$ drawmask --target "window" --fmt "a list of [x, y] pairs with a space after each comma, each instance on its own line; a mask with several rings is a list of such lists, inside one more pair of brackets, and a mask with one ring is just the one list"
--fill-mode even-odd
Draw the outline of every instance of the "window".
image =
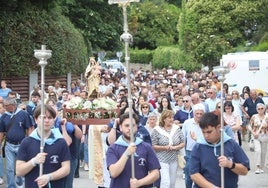
[[249, 60], [249, 71], [255, 71], [260, 70], [259, 60]]

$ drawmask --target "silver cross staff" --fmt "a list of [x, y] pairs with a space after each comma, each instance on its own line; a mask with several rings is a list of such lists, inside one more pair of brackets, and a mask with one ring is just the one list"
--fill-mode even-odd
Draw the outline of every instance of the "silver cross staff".
[[[223, 137], [224, 129], [223, 110], [223, 102], [224, 98], [223, 93], [223, 83], [225, 80], [226, 79], [225, 76], [227, 74], [231, 71], [230, 70], [228, 67], [222, 66], [217, 66], [213, 68], [213, 72], [218, 75], [218, 78], [221, 84], [221, 92], [220, 96], [221, 96], [220, 100], [221, 104], [221, 110], [220, 108], [221, 114], [221, 146], [221, 155], [224, 155], [224, 141]], [[224, 167], [221, 167], [221, 187], [224, 188]]]
[[[131, 95], [130, 76], [130, 68], [129, 64], [130, 58], [128, 49], [129, 47], [130, 42], [131, 43], [133, 39], [131, 34], [128, 31], [127, 12], [127, 6], [130, 5], [131, 2], [139, 2], [139, 0], [109, 0], [108, 3], [111, 4], [117, 4], [122, 7], [123, 11], [124, 32], [121, 36], [120, 39], [124, 41], [125, 45], [125, 59], [127, 70], [127, 79], [129, 84], [127, 84], [128, 94], [129, 114], [130, 120], [131, 144], [134, 144], [133, 123], [133, 108], [132, 110], [133, 103]], [[134, 156], [132, 153], [131, 158], [131, 172], [132, 178], [135, 178], [134, 159]]]
[[[40, 148], [40, 152], [43, 152], [44, 150], [44, 118], [45, 114], [44, 109], [44, 95], [45, 89], [44, 91], [45, 84], [44, 80], [45, 71], [45, 67], [47, 64], [47, 60], [52, 56], [51, 52], [53, 51], [49, 50], [46, 50], [46, 45], [42, 45], [41, 48], [41, 50], [34, 50], [34, 55], [38, 60], [39, 58], [39, 64], [41, 67], [41, 135]], [[40, 164], [39, 167], [39, 175], [40, 177], [43, 173], [43, 164]]]

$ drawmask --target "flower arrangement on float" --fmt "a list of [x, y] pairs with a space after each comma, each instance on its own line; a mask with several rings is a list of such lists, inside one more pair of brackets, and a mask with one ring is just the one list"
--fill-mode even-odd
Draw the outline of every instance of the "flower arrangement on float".
[[65, 103], [63, 111], [63, 117], [64, 117], [69, 121], [75, 124], [87, 124], [94, 125], [107, 124], [111, 121], [110, 120], [117, 117], [119, 112], [117, 107], [117, 103], [113, 100], [110, 98], [97, 98], [92, 100], [88, 100], [84, 101], [81, 97], [73, 97], [66, 103]]

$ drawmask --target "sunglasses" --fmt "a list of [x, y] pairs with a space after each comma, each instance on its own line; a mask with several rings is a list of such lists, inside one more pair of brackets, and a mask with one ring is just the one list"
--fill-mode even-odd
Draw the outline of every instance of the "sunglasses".
[[212, 94], [212, 92], [207, 92], [208, 94]]
[[222, 108], [220, 107], [222, 106], [217, 106], [218, 109]]
[[186, 100], [181, 101], [184, 102], [188, 103], [190, 101]]
[[263, 110], [265, 108], [258, 108], [258, 110]]
[[142, 108], [143, 108], [145, 109], [150, 107], [146, 106], [142, 106]]

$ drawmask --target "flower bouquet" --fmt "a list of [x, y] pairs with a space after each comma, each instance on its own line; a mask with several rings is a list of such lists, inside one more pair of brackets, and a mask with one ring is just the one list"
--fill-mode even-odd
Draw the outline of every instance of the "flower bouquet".
[[91, 101], [89, 100], [84, 100], [80, 97], [74, 97], [64, 105], [63, 113], [63, 117], [67, 119], [69, 121], [75, 124], [82, 125], [82, 124], [93, 125], [99, 125], [108, 124], [111, 120], [112, 119], [117, 117], [119, 113], [119, 111], [117, 107], [117, 103], [113, 100], [109, 98], [97, 98]]

